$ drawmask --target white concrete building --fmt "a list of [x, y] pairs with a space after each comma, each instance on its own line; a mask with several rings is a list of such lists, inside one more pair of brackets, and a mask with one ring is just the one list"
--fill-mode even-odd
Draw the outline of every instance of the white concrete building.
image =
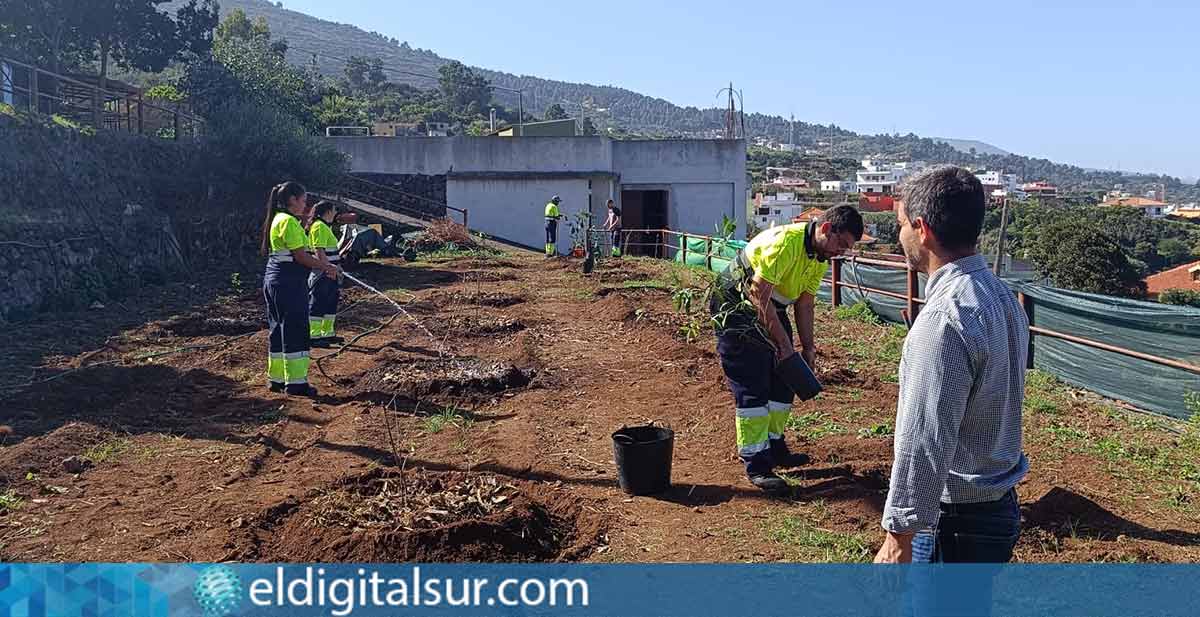
[[989, 193], [998, 190], [1006, 192], [1012, 192], [1020, 189], [1020, 182], [1015, 174], [1006, 174], [995, 171], [977, 171], [974, 175], [979, 179], [985, 190]]
[[894, 163], [885, 161], [881, 159], [872, 158], [861, 160], [862, 169], [857, 172], [857, 188], [860, 193], [877, 193], [890, 194], [894, 192], [896, 186], [904, 177], [924, 167], [924, 163], [918, 162], [902, 162]]
[[772, 184], [776, 186], [797, 189], [809, 188], [807, 180], [793, 176], [779, 176], [772, 180]]
[[1038, 181], [1034, 182], [1029, 182], [1021, 185], [1020, 190], [1029, 196], [1036, 197], [1057, 197], [1058, 190], [1056, 186], [1044, 181]]
[[855, 193], [859, 190], [856, 182], [851, 181], [832, 180], [834, 181], [821, 181], [821, 192], [830, 192]]
[[746, 141], [742, 140], [613, 140], [606, 137], [520, 137], [508, 138], [455, 136], [448, 138], [410, 137], [330, 137], [325, 141], [350, 158], [350, 172], [385, 176], [423, 176], [422, 181], [445, 181], [445, 205], [468, 210], [471, 228], [499, 239], [536, 249], [544, 247], [544, 206], [553, 194], [562, 197], [558, 247], [563, 254], [571, 250], [568, 222], [580, 212], [589, 212], [595, 225], [604, 221], [606, 200], [612, 198], [621, 209], [624, 229], [663, 229], [709, 235], [725, 215], [737, 222], [737, 237], [744, 238], [747, 219]]
[[753, 219], [754, 224], [760, 229], [765, 229], [778, 225], [790, 223], [792, 219], [808, 207], [798, 202], [794, 193], [779, 193], [774, 195], [760, 195], [756, 201], [756, 207]]

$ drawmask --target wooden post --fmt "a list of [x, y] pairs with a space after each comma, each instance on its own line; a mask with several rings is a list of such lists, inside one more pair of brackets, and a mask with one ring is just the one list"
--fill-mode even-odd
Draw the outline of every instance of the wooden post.
[[131, 99], [128, 97], [124, 98], [126, 110], [126, 130], [131, 133], [133, 132]]
[[837, 307], [841, 304], [841, 273], [842, 259], [836, 258], [832, 260], [831, 269], [831, 300], [832, 306]]
[[[1018, 299], [1024, 310], [1030, 327], [1034, 326], [1035, 303], [1033, 298], [1022, 292], [1017, 292]], [[1034, 369], [1035, 335], [1030, 331], [1028, 339], [1027, 362], [1027, 369]]]
[[138, 124], [138, 134], [144, 134], [144, 125], [143, 102], [142, 96], [139, 93], [138, 100], [137, 116]]
[[706, 268], [712, 271], [712, 253], [713, 245], [711, 237], [706, 237]]
[[681, 241], [681, 263], [686, 266], [687, 264], [687, 242], [688, 238], [686, 234], [680, 235]]
[[919, 283], [918, 274], [915, 269], [908, 267], [906, 271], [907, 275], [906, 295], [907, 297], [907, 312], [910, 320], [915, 321], [919, 309], [919, 305], [916, 301], [919, 291]]
[[[40, 96], [39, 92], [38, 77], [39, 70], [35, 67], [30, 69], [30, 108], [32, 112], [36, 113], [40, 112], [40, 107], [39, 102]], [[13, 89], [15, 95], [15, 86]]]
[[469, 210], [464, 208], [462, 212], [463, 214], [463, 226], [469, 230]]

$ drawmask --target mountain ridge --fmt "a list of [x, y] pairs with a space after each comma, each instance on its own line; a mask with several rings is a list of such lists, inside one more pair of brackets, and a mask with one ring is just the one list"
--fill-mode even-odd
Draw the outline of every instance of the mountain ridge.
[[[747, 138], [762, 137], [824, 151], [831, 139], [834, 157], [855, 159], [876, 155], [1003, 169], [1029, 180], [1050, 180], [1065, 189], [1097, 192], [1120, 182], [1135, 190], [1164, 181], [1171, 193], [1200, 196], [1200, 188], [1161, 174], [1119, 174], [1115, 172], [1090, 172], [1078, 166], [1017, 155], [982, 141], [952, 138], [925, 138], [914, 135], [863, 135], [837, 126], [813, 124], [760, 113], [745, 113], [743, 120]], [[288, 59], [295, 64], [313, 63], [324, 75], [341, 76], [345, 60], [352, 55], [380, 57], [392, 80], [424, 88], [436, 87], [437, 68], [452, 61], [430, 50], [413, 48], [404, 41], [355, 26], [322, 19], [264, 0], [220, 0], [222, 15], [239, 8], [252, 18], [265, 17], [274, 36], [289, 41]], [[725, 109], [678, 106], [665, 99], [645, 95], [617, 86], [559, 81], [477, 67], [471, 67], [497, 87], [524, 90], [525, 111], [539, 115], [552, 103], [561, 103], [572, 115], [581, 103], [590, 107], [587, 114], [602, 131], [613, 127], [650, 137], [720, 137], [725, 124]], [[517, 107], [518, 95], [497, 88], [494, 99], [511, 110]], [[179, 5], [183, 0], [174, 0], [166, 6]]]

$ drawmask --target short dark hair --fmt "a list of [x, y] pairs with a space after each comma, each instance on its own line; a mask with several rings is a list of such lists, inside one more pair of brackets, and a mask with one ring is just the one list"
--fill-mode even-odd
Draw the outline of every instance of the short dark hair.
[[864, 225], [862, 217], [858, 210], [852, 206], [843, 204], [830, 209], [826, 211], [818, 217], [817, 224], [830, 223], [832, 233], [839, 234], [849, 232], [854, 236], [856, 242], [862, 239], [864, 231]]
[[942, 246], [951, 250], [971, 249], [977, 245], [984, 221], [987, 198], [980, 180], [971, 172], [961, 167], [946, 165], [927, 169], [917, 173], [902, 182], [900, 188], [900, 195], [906, 215], [911, 222], [919, 218], [924, 220]]

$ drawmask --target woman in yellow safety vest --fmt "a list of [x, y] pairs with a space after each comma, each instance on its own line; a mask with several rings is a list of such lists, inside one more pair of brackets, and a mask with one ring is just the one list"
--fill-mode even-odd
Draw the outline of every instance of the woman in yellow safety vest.
[[[308, 282], [310, 296], [309, 313], [309, 331], [313, 346], [323, 347], [343, 341], [334, 335], [334, 326], [340, 294], [338, 279], [325, 276], [318, 272], [311, 272]], [[337, 216], [335, 205], [329, 201], [321, 201], [314, 206], [313, 220], [308, 233], [311, 248], [318, 258], [323, 256], [327, 262], [337, 266], [339, 261], [338, 241], [331, 228]]]
[[309, 243], [300, 221], [307, 211], [306, 190], [300, 183], [289, 181], [273, 187], [268, 198], [261, 237], [261, 253], [268, 257], [264, 277], [263, 289], [266, 302], [269, 331], [268, 380], [271, 391], [315, 398], [317, 392], [307, 381], [310, 348], [307, 280], [310, 270], [323, 272], [331, 278], [337, 275], [337, 267], [306, 252]]

